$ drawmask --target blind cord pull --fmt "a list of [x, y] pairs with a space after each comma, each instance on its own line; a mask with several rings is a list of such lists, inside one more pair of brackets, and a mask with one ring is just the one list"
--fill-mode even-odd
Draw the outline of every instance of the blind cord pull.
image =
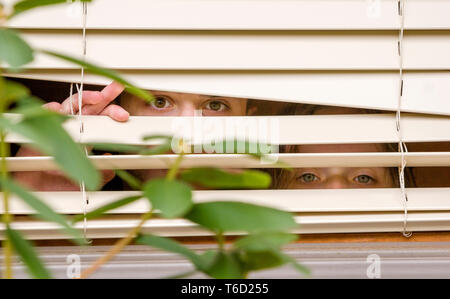
[[401, 157], [401, 165], [399, 168], [399, 183], [401, 191], [401, 196], [403, 201], [404, 209], [403, 231], [402, 233], [404, 237], [408, 238], [412, 236], [412, 232], [409, 232], [407, 228], [408, 220], [408, 209], [407, 205], [408, 201], [408, 198], [405, 186], [405, 169], [407, 164], [405, 155], [408, 151], [406, 144], [403, 141], [403, 134], [401, 124], [401, 108], [403, 96], [403, 89], [404, 85], [403, 76], [403, 48], [404, 26], [404, 6], [405, 0], [398, 0], [398, 13], [400, 21], [400, 25], [399, 36], [397, 46], [398, 46], [399, 68], [399, 86], [398, 103], [396, 115], [396, 126], [398, 137], [398, 149], [400, 153]]

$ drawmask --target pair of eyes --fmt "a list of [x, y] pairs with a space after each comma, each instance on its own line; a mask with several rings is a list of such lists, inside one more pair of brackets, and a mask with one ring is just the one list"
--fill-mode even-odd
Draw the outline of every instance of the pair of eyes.
[[[304, 173], [297, 178], [300, 182], [305, 183], [314, 183], [320, 181], [320, 179], [316, 174], [307, 172], [308, 173]], [[361, 174], [356, 176], [352, 179], [355, 183], [362, 184], [371, 184], [375, 182], [376, 181], [372, 176], [365, 174]]]
[[[154, 101], [150, 104], [152, 108], [156, 109], [157, 110], [167, 109], [173, 106], [174, 106], [174, 100], [167, 96], [157, 95], [156, 95]], [[210, 100], [208, 101], [201, 106], [202, 110], [205, 109], [210, 110], [216, 112], [221, 112], [230, 110], [230, 107], [222, 101], [220, 100]]]

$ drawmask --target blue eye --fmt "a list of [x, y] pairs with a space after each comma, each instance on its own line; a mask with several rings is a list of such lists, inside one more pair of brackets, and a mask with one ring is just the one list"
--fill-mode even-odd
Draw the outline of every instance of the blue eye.
[[297, 179], [299, 179], [304, 183], [311, 183], [319, 180], [319, 177], [312, 173], [304, 173]]
[[354, 181], [361, 184], [367, 184], [371, 183], [375, 181], [371, 176], [367, 175], [358, 175], [358, 176], [354, 178]]

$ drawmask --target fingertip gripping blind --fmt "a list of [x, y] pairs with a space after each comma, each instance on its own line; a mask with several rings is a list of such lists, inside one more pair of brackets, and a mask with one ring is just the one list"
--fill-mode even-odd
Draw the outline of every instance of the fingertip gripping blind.
[[[398, 15], [398, 1], [332, 0], [203, 1], [199, 0], [135, 0], [126, 2], [115, 0], [96, 0], [88, 7], [87, 30], [87, 59], [120, 72], [139, 86], [153, 90], [162, 90], [268, 100], [396, 111], [399, 90], [398, 33], [401, 27]], [[406, 0], [405, 5], [403, 49], [403, 73], [402, 126], [404, 142], [427, 142], [450, 141], [450, 0]], [[196, 200], [228, 198], [276, 206], [297, 213], [297, 220], [301, 226], [295, 231], [301, 233], [401, 231], [404, 218], [400, 190], [396, 189], [309, 190], [196, 191]], [[279, 122], [279, 144], [355, 143], [398, 143], [394, 114], [371, 115], [289, 116], [274, 117]], [[9, 25], [22, 31], [26, 40], [37, 48], [46, 48], [81, 57], [82, 29], [81, 13], [76, 3], [24, 13]], [[127, 124], [118, 124], [104, 117], [84, 116], [83, 142], [110, 142], [140, 144], [142, 135], [156, 133], [173, 133], [172, 118], [132, 117]], [[450, 230], [450, 188], [408, 188], [408, 228], [413, 231]], [[302, 154], [279, 154], [280, 159], [296, 167], [355, 166], [401, 166], [400, 153], [356, 153]], [[87, 236], [93, 238], [122, 237], [138, 220], [139, 214], [145, 211], [145, 202], [141, 201], [127, 210], [114, 211], [104, 219], [87, 221]], [[39, 56], [24, 72], [9, 75], [26, 78], [78, 82], [81, 70], [72, 65]], [[175, 156], [165, 155], [148, 157], [129, 155], [91, 158], [100, 169], [122, 168], [126, 169], [167, 168]], [[242, 155], [187, 155], [183, 167], [206, 165], [236, 168], [269, 167]], [[147, 223], [145, 229], [170, 236], [204, 235], [208, 233], [185, 221], [156, 219]], [[80, 192], [52, 192], [39, 194], [58, 210], [66, 214], [84, 213]], [[52, 224], [20, 218], [13, 224], [33, 239], [63, 238]], [[408, 166], [450, 166], [449, 152], [404, 153]], [[18, 171], [53, 170], [55, 166], [49, 157], [19, 157], [8, 159], [10, 169]], [[125, 193], [97, 192], [89, 195], [90, 209], [117, 198]], [[13, 199], [12, 213], [27, 216], [31, 211]], [[106, 84], [107, 80], [86, 73], [85, 83]], [[78, 121], [67, 122], [67, 129], [78, 139]], [[9, 142], [27, 142], [19, 136], [10, 135]], [[97, 130], [107, 127], [111, 130]]]

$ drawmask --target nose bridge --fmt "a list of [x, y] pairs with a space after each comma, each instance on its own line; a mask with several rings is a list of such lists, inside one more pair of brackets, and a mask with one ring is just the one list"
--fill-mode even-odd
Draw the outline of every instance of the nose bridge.
[[188, 98], [184, 98], [179, 106], [180, 108], [179, 112], [179, 116], [194, 116], [195, 114], [196, 107], [195, 102]]
[[344, 173], [340, 172], [335, 172], [331, 174], [330, 174], [326, 182], [326, 188], [331, 189], [339, 189], [346, 188], [349, 186], [348, 182]]

